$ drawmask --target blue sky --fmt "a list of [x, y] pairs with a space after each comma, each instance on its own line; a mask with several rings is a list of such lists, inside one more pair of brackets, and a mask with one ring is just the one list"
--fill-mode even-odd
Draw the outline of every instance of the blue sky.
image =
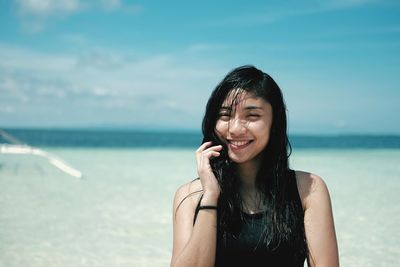
[[271, 75], [282, 88], [288, 108], [289, 132], [315, 134], [360, 133], [378, 133], [400, 134], [400, 13], [400, 1], [351, 0], [274, 1], [204, 1], [195, 4], [190, 1], [150, 1], [96, 0], [88, 1], [66, 0], [0, 0], [0, 127], [117, 127], [167, 129], [199, 129], [206, 102], [212, 90], [228, 71], [240, 65], [253, 64]]

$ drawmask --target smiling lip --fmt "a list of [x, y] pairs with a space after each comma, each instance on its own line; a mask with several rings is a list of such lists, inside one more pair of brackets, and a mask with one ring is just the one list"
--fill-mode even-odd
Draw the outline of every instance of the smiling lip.
[[248, 146], [253, 140], [228, 140], [229, 146], [231, 148], [235, 150], [242, 149]]

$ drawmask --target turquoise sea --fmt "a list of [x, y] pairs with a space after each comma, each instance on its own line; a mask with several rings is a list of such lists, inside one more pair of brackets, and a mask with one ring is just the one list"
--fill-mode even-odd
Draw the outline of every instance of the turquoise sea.
[[[0, 266], [15, 267], [36, 266], [148, 266], [154, 267], [169, 266], [172, 246], [172, 202], [175, 190], [180, 185], [196, 177], [194, 152], [200, 135], [184, 133], [175, 140], [176, 133], [139, 133], [115, 132], [99, 131], [87, 132], [47, 130], [43, 132], [25, 130], [7, 131], [19, 139], [60, 157], [84, 173], [83, 179], [71, 177], [49, 164], [46, 159], [29, 155], [12, 155], [0, 154]], [[291, 159], [291, 167], [316, 173], [324, 178], [330, 190], [338, 240], [341, 266], [400, 266], [400, 235], [399, 231], [400, 217], [400, 158], [399, 137], [387, 136], [336, 136], [332, 137], [298, 136], [292, 142], [294, 147]], [[111, 138], [114, 134], [125, 136], [118, 140]], [[106, 145], [104, 139], [113, 141]]]

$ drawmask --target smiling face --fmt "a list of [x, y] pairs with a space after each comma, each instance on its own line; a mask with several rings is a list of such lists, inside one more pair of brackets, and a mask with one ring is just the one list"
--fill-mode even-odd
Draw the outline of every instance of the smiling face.
[[268, 143], [270, 135], [270, 131], [272, 123], [272, 106], [262, 98], [257, 97], [253, 94], [240, 89], [237, 89], [230, 92], [220, 108], [219, 115], [215, 128], [216, 133], [222, 142], [226, 144], [228, 148], [228, 157], [234, 162], [240, 164], [258, 160], [261, 153]]

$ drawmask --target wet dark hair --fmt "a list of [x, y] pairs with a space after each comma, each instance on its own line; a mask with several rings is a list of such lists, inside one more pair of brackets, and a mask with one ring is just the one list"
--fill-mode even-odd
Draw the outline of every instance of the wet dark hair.
[[[297, 190], [295, 172], [289, 168], [288, 159], [291, 153], [291, 148], [287, 133], [287, 126], [286, 109], [281, 90], [274, 80], [267, 74], [253, 66], [246, 65], [237, 68], [228, 73], [224, 79], [216, 86], [208, 101], [202, 125], [203, 142], [212, 141], [214, 145], [219, 144], [224, 146], [222, 155], [212, 159], [211, 164], [220, 186], [221, 190], [218, 206], [218, 222], [219, 232], [223, 238], [228, 234], [233, 234], [239, 232], [243, 218], [243, 203], [239, 191], [239, 179], [235, 170], [235, 164], [228, 159], [226, 146], [219, 138], [215, 130], [221, 106], [232, 91], [237, 95], [244, 91], [262, 98], [272, 106], [273, 117], [268, 144], [262, 152], [262, 162], [256, 178], [257, 189], [261, 193], [266, 210], [263, 215], [265, 225], [263, 241], [263, 245], [271, 251], [282, 246], [297, 252], [300, 258], [307, 254], [307, 248], [304, 230], [304, 213]], [[235, 92], [236, 89], [241, 89]]]

